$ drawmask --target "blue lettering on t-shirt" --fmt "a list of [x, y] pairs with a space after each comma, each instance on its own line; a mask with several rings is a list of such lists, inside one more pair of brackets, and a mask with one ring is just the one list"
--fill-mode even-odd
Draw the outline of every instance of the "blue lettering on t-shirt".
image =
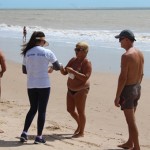
[[45, 54], [39, 53], [37, 53], [37, 56], [45, 56]]
[[27, 57], [34, 56], [36, 55], [34, 54], [28, 54]]
[[[37, 56], [45, 56], [45, 54], [39, 53], [38, 54], [37, 52]], [[36, 55], [36, 54], [28, 54], [27, 57], [34, 56]]]

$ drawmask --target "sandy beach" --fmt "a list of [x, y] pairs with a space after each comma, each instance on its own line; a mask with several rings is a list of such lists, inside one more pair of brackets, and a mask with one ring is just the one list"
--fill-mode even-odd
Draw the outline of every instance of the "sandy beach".
[[[50, 76], [52, 84], [52, 88], [50, 97], [47, 109], [47, 114], [45, 126], [43, 131], [43, 135], [47, 140], [46, 144], [39, 144], [37, 145], [33, 144], [36, 133], [36, 116], [29, 130], [29, 138], [28, 142], [23, 144], [19, 142], [19, 137], [22, 131], [26, 114], [29, 108], [29, 103], [26, 91], [26, 75], [23, 75], [21, 69], [21, 64], [15, 63], [11, 61], [7, 61], [7, 70], [2, 79], [2, 93], [0, 107], [0, 129], [4, 131], [4, 133], [0, 133], [0, 150], [26, 150], [26, 149], [30, 150], [35, 148], [38, 150], [95, 150], [120, 150], [115, 146], [123, 142], [128, 138], [128, 134], [127, 127], [123, 113], [120, 109], [115, 107], [113, 103], [115, 95], [118, 75], [114, 74], [103, 73], [99, 73], [93, 72], [91, 79], [91, 88], [87, 100], [86, 107], [87, 123], [86, 121], [85, 135], [84, 137], [75, 139], [71, 138], [73, 133], [76, 128], [75, 122], [67, 112], [66, 109], [66, 94], [67, 88], [66, 86], [67, 76], [63, 76], [58, 72], [53, 72]], [[141, 148], [143, 150], [150, 150], [150, 129], [149, 122], [150, 118], [149, 107], [150, 102], [148, 101], [149, 95], [150, 83], [150, 79], [145, 79], [144, 77], [142, 85], [142, 94], [137, 111], [136, 115], [138, 128], [139, 128], [139, 136]]]

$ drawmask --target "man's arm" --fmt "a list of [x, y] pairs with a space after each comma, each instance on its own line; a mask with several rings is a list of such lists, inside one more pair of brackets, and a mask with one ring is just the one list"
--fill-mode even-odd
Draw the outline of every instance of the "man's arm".
[[141, 84], [144, 74], [144, 57], [142, 53], [140, 52], [141, 57], [142, 61], [141, 76], [141, 78], [140, 82]]
[[5, 59], [1, 51], [0, 54], [0, 64], [1, 66], [0, 77], [2, 77], [4, 72], [6, 71], [6, 66]]
[[115, 104], [118, 108], [120, 106], [119, 102], [120, 100], [120, 96], [123, 89], [126, 83], [127, 79], [128, 69], [128, 65], [127, 56], [126, 55], [122, 55], [121, 62], [121, 70], [118, 81], [118, 85], [116, 94], [115, 103]]

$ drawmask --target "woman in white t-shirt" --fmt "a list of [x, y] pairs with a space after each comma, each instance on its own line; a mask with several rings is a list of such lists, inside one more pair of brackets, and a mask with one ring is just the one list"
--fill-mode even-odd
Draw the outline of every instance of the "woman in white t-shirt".
[[[45, 122], [46, 109], [50, 93], [50, 82], [49, 78], [48, 73], [52, 72], [54, 68], [54, 70], [60, 70], [60, 65], [56, 57], [52, 51], [48, 49], [47, 49], [43, 47], [48, 45], [48, 43], [45, 39], [45, 35], [43, 32], [39, 31], [35, 31], [32, 35], [28, 43], [24, 45], [23, 46], [22, 53], [21, 53], [24, 57], [23, 56], [23, 61], [22, 70], [24, 74], [27, 74], [27, 88], [30, 105], [30, 108], [28, 112], [26, 117], [23, 131], [21, 135], [20, 140], [22, 142], [26, 142], [28, 139], [27, 133], [37, 111], [38, 111], [37, 130], [37, 135], [34, 142], [36, 144], [40, 143], [44, 143], [46, 142], [42, 136], [42, 133]], [[54, 66], [52, 67], [48, 68], [50, 62]]]

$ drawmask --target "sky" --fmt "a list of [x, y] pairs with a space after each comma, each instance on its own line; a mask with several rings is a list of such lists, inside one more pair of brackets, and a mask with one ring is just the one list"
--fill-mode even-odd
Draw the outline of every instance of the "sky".
[[83, 9], [102, 8], [127, 8], [125, 7], [132, 8], [139, 8], [139, 7], [143, 8], [148, 7], [150, 8], [150, 0], [0, 0], [0, 9]]

